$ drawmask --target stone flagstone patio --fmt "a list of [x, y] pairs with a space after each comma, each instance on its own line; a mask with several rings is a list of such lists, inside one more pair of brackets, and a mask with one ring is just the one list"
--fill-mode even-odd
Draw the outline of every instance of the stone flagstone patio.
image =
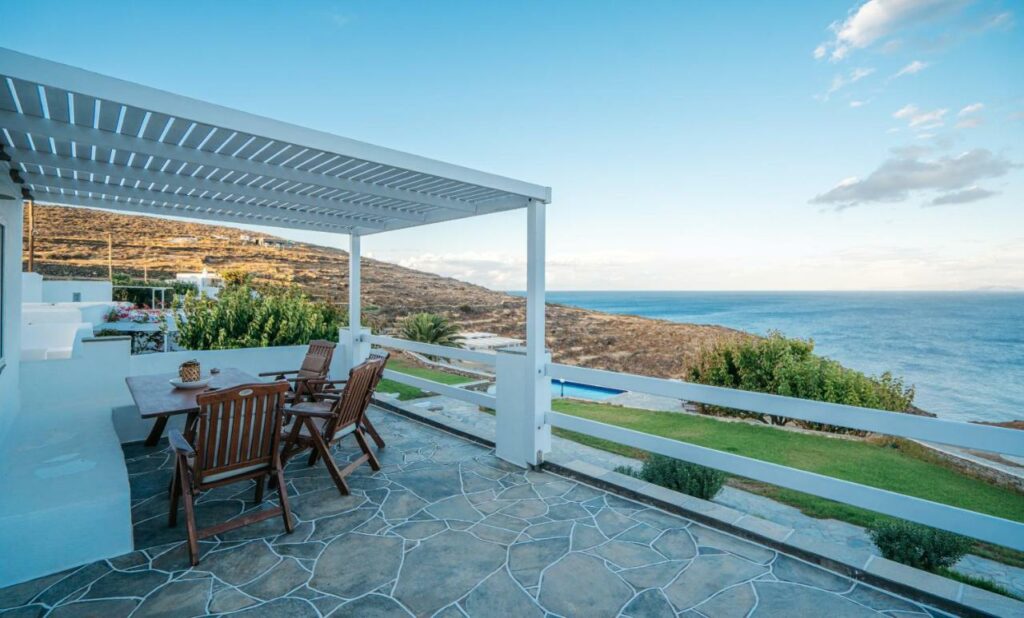
[[[183, 527], [167, 528], [167, 490], [173, 463], [166, 447], [125, 446], [131, 484], [136, 552], [0, 590], [0, 613], [4, 616], [190, 616], [226, 614], [245, 616], [502, 616], [626, 616], [634, 618], [653, 616], [934, 616], [938, 612], [735, 537], [549, 473], [519, 470], [496, 459], [492, 450], [375, 408], [370, 414], [389, 445], [379, 453], [383, 469], [375, 474], [366, 465], [350, 478], [354, 495], [341, 498], [322, 465], [307, 468], [302, 457], [286, 469], [296, 523], [294, 534], [284, 534], [280, 519], [272, 519], [201, 542], [202, 562], [189, 569]], [[252, 485], [240, 484], [207, 492], [196, 506], [201, 526], [253, 510]], [[334, 452], [340, 462], [356, 455], [353, 445], [344, 443]]]

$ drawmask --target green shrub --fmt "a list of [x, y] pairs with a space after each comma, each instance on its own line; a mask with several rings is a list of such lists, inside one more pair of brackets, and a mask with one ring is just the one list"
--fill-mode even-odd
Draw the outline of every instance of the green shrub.
[[656, 454], [645, 459], [639, 471], [622, 465], [614, 470], [635, 477], [645, 481], [702, 499], [711, 500], [719, 493], [727, 477], [722, 471]]
[[[876, 378], [842, 366], [838, 362], [813, 354], [814, 344], [812, 340], [790, 339], [773, 330], [766, 338], [731, 340], [703, 350], [690, 372], [690, 379], [698, 383], [806, 399], [900, 412], [908, 411], [913, 403], [914, 390], [887, 372]], [[720, 408], [705, 407], [708, 412], [754, 418], [770, 424], [785, 425], [789, 418]], [[847, 433], [846, 428], [825, 424], [801, 422], [806, 428]]]
[[293, 288], [267, 288], [258, 293], [247, 285], [231, 285], [222, 290], [217, 299], [187, 295], [180, 313], [174, 314], [178, 330], [177, 343], [183, 348], [197, 350], [277, 346], [304, 344], [313, 339], [337, 339], [339, 326], [345, 321], [343, 312], [327, 304], [314, 301]]
[[401, 325], [401, 336], [408, 340], [437, 345], [452, 347], [462, 347], [461, 339], [458, 335], [459, 330], [457, 325], [444, 316], [431, 313], [419, 313], [408, 317]]
[[885, 558], [917, 568], [933, 572], [950, 567], [966, 554], [972, 546], [972, 540], [955, 534], [906, 521], [889, 519], [875, 521], [868, 529], [870, 537]]
[[225, 286], [239, 286], [250, 285], [252, 281], [252, 273], [242, 268], [230, 268], [223, 270], [220, 274]]

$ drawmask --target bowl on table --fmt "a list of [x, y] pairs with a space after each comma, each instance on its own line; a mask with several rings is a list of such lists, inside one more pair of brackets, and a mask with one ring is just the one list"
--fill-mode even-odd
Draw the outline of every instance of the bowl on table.
[[195, 381], [184, 381], [177, 377], [169, 380], [170, 384], [176, 389], [193, 390], [207, 387], [210, 383], [212, 379], [212, 375]]

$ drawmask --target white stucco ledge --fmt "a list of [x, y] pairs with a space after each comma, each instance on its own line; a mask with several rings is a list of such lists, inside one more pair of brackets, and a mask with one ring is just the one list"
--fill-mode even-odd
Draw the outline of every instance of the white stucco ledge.
[[0, 503], [0, 583], [0, 588], [99, 559], [113, 557], [133, 550], [129, 484], [122, 449], [112, 426], [110, 407], [84, 404], [83, 406], [31, 410], [18, 416], [0, 448], [0, 470], [4, 471], [4, 495]]

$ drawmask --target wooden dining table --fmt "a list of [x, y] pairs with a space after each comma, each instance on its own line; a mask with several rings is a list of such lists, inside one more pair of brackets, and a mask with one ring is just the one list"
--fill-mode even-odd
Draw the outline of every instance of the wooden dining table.
[[208, 387], [193, 389], [180, 389], [170, 385], [170, 380], [178, 377], [178, 373], [167, 373], [127, 377], [126, 382], [142, 419], [155, 419], [153, 427], [145, 441], [145, 446], [155, 446], [161, 438], [170, 416], [198, 413], [199, 407], [195, 398], [200, 394], [214, 390], [229, 388], [244, 384], [264, 382], [255, 376], [234, 368], [224, 368], [212, 376]]

